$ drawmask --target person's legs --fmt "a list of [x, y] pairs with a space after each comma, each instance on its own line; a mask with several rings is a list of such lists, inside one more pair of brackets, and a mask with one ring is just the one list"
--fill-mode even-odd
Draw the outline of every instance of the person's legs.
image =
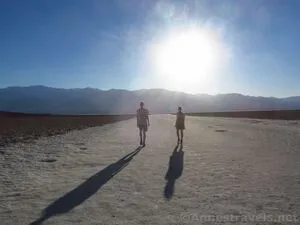
[[146, 136], [146, 131], [147, 130], [143, 129], [143, 146], [145, 146]]
[[179, 135], [179, 130], [180, 129], [176, 128], [176, 132], [178, 141], [178, 144], [180, 140]]
[[183, 129], [181, 129], [181, 144], [183, 140]]
[[143, 143], [142, 131], [143, 131], [142, 127], [139, 127], [139, 131], [140, 141], [140, 145], [144, 144]]

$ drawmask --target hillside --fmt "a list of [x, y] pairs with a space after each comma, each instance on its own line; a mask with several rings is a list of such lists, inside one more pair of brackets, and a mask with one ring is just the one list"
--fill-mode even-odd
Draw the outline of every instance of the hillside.
[[140, 101], [144, 101], [151, 113], [167, 113], [176, 111], [178, 105], [182, 106], [186, 112], [204, 112], [233, 111], [240, 110], [247, 111], [251, 110], [300, 109], [300, 96], [285, 98], [259, 97], [247, 96], [239, 94], [227, 94], [211, 95], [199, 94], [195, 95], [159, 89], [152, 89], [132, 91], [112, 89], [105, 91], [97, 89], [88, 88], [80, 89], [63, 89], [40, 86], [30, 86], [28, 87], [11, 87], [0, 89], [0, 111], [35, 113], [70, 114], [123, 114], [134, 113]]

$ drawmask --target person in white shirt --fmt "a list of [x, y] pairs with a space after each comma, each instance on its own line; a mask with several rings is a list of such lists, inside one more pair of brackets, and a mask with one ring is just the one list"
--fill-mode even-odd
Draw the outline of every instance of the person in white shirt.
[[139, 129], [140, 141], [140, 145], [144, 147], [145, 147], [146, 135], [147, 130], [150, 125], [149, 118], [149, 111], [145, 108], [144, 107], [144, 103], [142, 102], [140, 103], [140, 107], [137, 111], [137, 126]]

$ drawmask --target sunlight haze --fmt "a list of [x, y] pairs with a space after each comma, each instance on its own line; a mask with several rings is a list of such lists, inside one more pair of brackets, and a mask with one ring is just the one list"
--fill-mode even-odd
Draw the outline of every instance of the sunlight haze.
[[227, 52], [221, 40], [216, 31], [206, 29], [200, 25], [191, 25], [181, 29], [175, 29], [167, 33], [164, 38], [156, 44], [153, 44], [151, 59], [153, 62], [153, 79], [157, 79], [161, 81], [164, 87], [164, 88], [182, 91], [189, 93], [197, 93], [200, 89], [202, 92], [211, 93], [212, 91], [212, 83], [216, 83], [218, 80], [218, 76], [225, 72], [220, 70], [220, 69], [225, 67], [228, 59], [229, 59], [229, 52]]

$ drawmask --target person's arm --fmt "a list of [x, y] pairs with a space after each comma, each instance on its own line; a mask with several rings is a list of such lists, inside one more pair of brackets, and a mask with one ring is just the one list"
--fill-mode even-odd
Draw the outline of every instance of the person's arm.
[[138, 109], [136, 114], [137, 122], [137, 128], [139, 124], [139, 112]]
[[149, 110], [147, 113], [147, 118], [148, 126], [150, 126], [149, 114]]

